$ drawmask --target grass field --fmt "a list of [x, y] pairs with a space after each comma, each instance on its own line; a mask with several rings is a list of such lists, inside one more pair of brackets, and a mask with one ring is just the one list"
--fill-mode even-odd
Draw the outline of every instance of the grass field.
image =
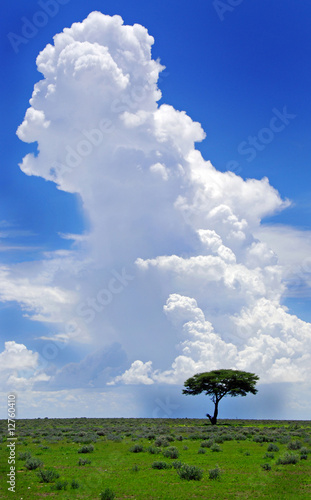
[[[205, 420], [193, 419], [50, 419], [16, 420], [16, 492], [8, 491], [9, 453], [7, 437], [7, 420], [0, 421], [1, 444], [0, 449], [0, 499], [24, 500], [45, 498], [106, 500], [116, 499], [156, 500], [197, 499], [311, 499], [311, 422], [221, 420], [217, 426], [212, 426]], [[190, 479], [192, 473], [196, 479]]]

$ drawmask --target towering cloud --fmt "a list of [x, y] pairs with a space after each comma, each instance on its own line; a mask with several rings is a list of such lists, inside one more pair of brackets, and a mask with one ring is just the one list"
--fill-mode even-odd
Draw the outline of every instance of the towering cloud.
[[[15, 269], [3, 271], [12, 284], [3, 291], [3, 300], [12, 300], [12, 293], [36, 320], [54, 322], [66, 339], [104, 346], [117, 341], [128, 356], [128, 364], [124, 370], [124, 351], [120, 357], [120, 372], [108, 382], [111, 391], [118, 384], [179, 384], [194, 372], [227, 366], [256, 372], [265, 382], [305, 381], [309, 378], [311, 325], [288, 313], [281, 301], [285, 290], [284, 269], [277, 256], [265, 243], [253, 235], [260, 230], [261, 220], [289, 206], [267, 180], [243, 179], [231, 172], [218, 172], [195, 148], [195, 143], [204, 139], [205, 135], [200, 124], [192, 121], [185, 111], [179, 111], [167, 104], [157, 104], [162, 97], [157, 83], [163, 66], [151, 57], [152, 38], [142, 25], [125, 26], [120, 16], [109, 17], [94, 11], [81, 23], [76, 23], [54, 37], [54, 44], [46, 47], [37, 57], [37, 65], [44, 78], [36, 84], [25, 119], [16, 132], [22, 141], [38, 143], [38, 155], [26, 154], [21, 164], [22, 171], [54, 182], [59, 189], [79, 195], [90, 226], [89, 233], [77, 239], [71, 251], [51, 254], [41, 263], [21, 264]], [[24, 283], [30, 292], [27, 298], [23, 293], [16, 274], [23, 269]], [[118, 363], [114, 357], [114, 370]]]

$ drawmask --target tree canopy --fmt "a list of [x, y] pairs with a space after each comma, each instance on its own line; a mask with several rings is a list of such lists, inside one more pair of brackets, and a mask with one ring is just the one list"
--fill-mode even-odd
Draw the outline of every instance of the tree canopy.
[[212, 401], [215, 405], [213, 418], [208, 413], [207, 415], [213, 425], [217, 424], [218, 408], [219, 401], [224, 397], [228, 395], [233, 397], [240, 396], [245, 396], [249, 393], [256, 394], [258, 390], [255, 388], [256, 382], [260, 379], [256, 374], [238, 370], [226, 369], [220, 369], [207, 372], [199, 373], [188, 379], [184, 383], [185, 389], [183, 390], [183, 394], [190, 395], [197, 395], [203, 392], [207, 395], [211, 396]]

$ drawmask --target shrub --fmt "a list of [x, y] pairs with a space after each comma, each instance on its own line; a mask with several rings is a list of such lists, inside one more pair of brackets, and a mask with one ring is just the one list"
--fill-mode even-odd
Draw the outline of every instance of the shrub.
[[56, 471], [52, 470], [42, 470], [42, 469], [36, 473], [39, 479], [39, 482], [49, 483], [54, 481], [59, 478], [59, 474]]
[[241, 433], [237, 433], [235, 439], [238, 441], [246, 440], [247, 438], [247, 436]]
[[188, 446], [186, 444], [184, 447], [183, 445], [183, 450], [186, 450], [184, 451], [188, 450]]
[[253, 439], [254, 442], [261, 443], [265, 442], [266, 440], [265, 436], [261, 435], [256, 435], [258, 436], [254, 436]]
[[193, 465], [183, 464], [180, 468], [176, 469], [178, 474], [181, 479], [190, 480], [201, 480], [203, 476], [203, 470]]
[[222, 450], [218, 444], [216, 443], [215, 443], [210, 447], [212, 448], [210, 448], [212, 452], [221, 452]]
[[290, 436], [284, 435], [282, 436], [280, 436], [280, 438], [278, 440], [279, 443], [282, 444], [287, 444], [290, 440]]
[[275, 459], [274, 458], [274, 453], [266, 453], [263, 458]]
[[169, 441], [165, 436], [163, 437], [164, 436], [156, 438], [154, 445], [160, 447], [162, 446], [165, 447], [169, 446]]
[[277, 452], [279, 451], [279, 447], [275, 444], [274, 443], [270, 443], [268, 446], [267, 451], [270, 452]]
[[179, 454], [179, 452], [177, 448], [173, 446], [171, 446], [169, 447], [163, 451], [163, 456], [167, 458], [171, 458], [174, 459], [178, 458]]
[[78, 465], [81, 466], [83, 466], [87, 464], [91, 464], [91, 460], [87, 459], [79, 459]]
[[81, 447], [78, 451], [78, 453], [90, 453], [94, 451], [94, 447], [91, 445], [85, 445]]
[[138, 453], [143, 451], [143, 446], [141, 444], [137, 444], [133, 446], [132, 446], [129, 451], [133, 453]]
[[223, 436], [214, 436], [214, 442], [217, 443], [223, 443], [225, 439], [224, 440]]
[[290, 442], [287, 447], [290, 450], [298, 450], [302, 448], [302, 445], [300, 441], [299, 440], [295, 440], [295, 441]]
[[108, 440], [115, 442], [121, 443], [123, 439], [121, 436], [108, 436], [107, 439]]
[[285, 465], [288, 464], [296, 464], [299, 460], [299, 459], [298, 455], [292, 454], [287, 452], [281, 457], [279, 457], [276, 463]]
[[114, 500], [115, 496], [115, 494], [112, 489], [108, 488], [107, 488], [102, 492], [100, 494], [100, 499], [103, 500]]
[[221, 471], [217, 465], [216, 468], [212, 469], [209, 470], [209, 479], [213, 480], [216, 479], [220, 479], [221, 473]]
[[43, 465], [42, 461], [41, 461], [36, 458], [31, 457], [29, 458], [28, 458], [25, 464], [25, 467], [29, 470], [34, 470]]
[[139, 469], [138, 465], [135, 464], [132, 468], [131, 470], [134, 472], [138, 472], [139, 470]]
[[223, 433], [221, 437], [222, 437], [223, 441], [230, 441], [235, 439], [235, 437], [232, 433], [228, 432], [227, 433]]
[[300, 459], [303, 460], [307, 460], [308, 456], [308, 454], [306, 453], [301, 453], [300, 455]]
[[174, 441], [174, 437], [171, 435], [166, 435], [168, 436], [163, 436], [170, 442]]
[[31, 453], [28, 451], [24, 452], [20, 452], [18, 456], [18, 459], [23, 460], [27, 460], [31, 458]]
[[199, 448], [198, 453], [199, 454], [205, 454], [206, 452], [207, 451], [203, 448]]
[[261, 467], [265, 470], [270, 471], [271, 469], [271, 465], [268, 463], [264, 463], [266, 464], [262, 464]]
[[75, 479], [72, 479], [71, 484], [71, 488], [73, 489], [77, 489], [81, 486], [80, 485]]
[[149, 446], [147, 449], [147, 451], [151, 454], [156, 454], [160, 453], [160, 451], [157, 447], [153, 446]]
[[58, 490], [66, 490], [68, 483], [67, 481], [57, 481], [55, 485], [55, 489]]
[[210, 439], [208, 440], [206, 440], [202, 441], [200, 446], [203, 448], [207, 447], [209, 448], [214, 444], [214, 440]]
[[149, 433], [151, 432], [147, 433], [146, 437], [148, 440], [152, 440], [156, 438], [156, 437], [155, 433]]
[[173, 463], [172, 461], [172, 466], [176, 469], [178, 469], [184, 464], [180, 461], [174, 461]]
[[154, 469], [170, 469], [172, 466], [169, 464], [163, 461], [156, 461], [152, 463], [151, 467]]

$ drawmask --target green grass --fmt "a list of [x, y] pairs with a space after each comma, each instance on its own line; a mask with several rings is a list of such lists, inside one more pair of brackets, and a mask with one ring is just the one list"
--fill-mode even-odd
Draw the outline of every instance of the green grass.
[[[6, 481], [8, 470], [8, 453], [6, 445], [6, 421], [0, 421], [0, 498], [36, 500], [40, 498], [95, 500], [105, 491], [113, 491], [116, 500], [132, 498], [137, 500], [242, 499], [309, 499], [311, 495], [311, 422], [219, 420], [219, 425], [212, 427], [206, 420], [196, 419], [35, 419], [37, 420], [17, 420], [16, 473], [16, 494], [8, 491]], [[173, 449], [178, 458], [178, 463], [202, 469], [203, 475], [200, 480], [185, 480], [178, 476], [178, 467], [160, 469], [151, 468], [154, 461], [164, 461], [173, 466], [175, 462], [165, 455]], [[53, 483], [39, 482], [38, 470], [51, 470], [60, 475]], [[44, 464], [38, 469], [29, 471], [25, 465], [30, 456]], [[211, 447], [205, 446], [205, 453], [198, 453], [200, 446], [208, 441], [216, 443], [222, 453], [213, 452]], [[297, 463], [278, 463], [287, 452], [299, 456]], [[86, 445], [94, 448], [90, 454], [80, 455], [81, 444]], [[219, 470], [216, 481], [210, 478], [210, 471]], [[302, 446], [296, 451], [289, 451], [288, 442], [296, 449], [298, 441]], [[80, 460], [92, 460], [83, 466], [79, 465]], [[300, 460], [300, 448], [307, 459]], [[273, 450], [274, 458], [264, 459]], [[144, 451], [133, 453], [133, 447]], [[150, 447], [159, 454], [150, 453]]]

